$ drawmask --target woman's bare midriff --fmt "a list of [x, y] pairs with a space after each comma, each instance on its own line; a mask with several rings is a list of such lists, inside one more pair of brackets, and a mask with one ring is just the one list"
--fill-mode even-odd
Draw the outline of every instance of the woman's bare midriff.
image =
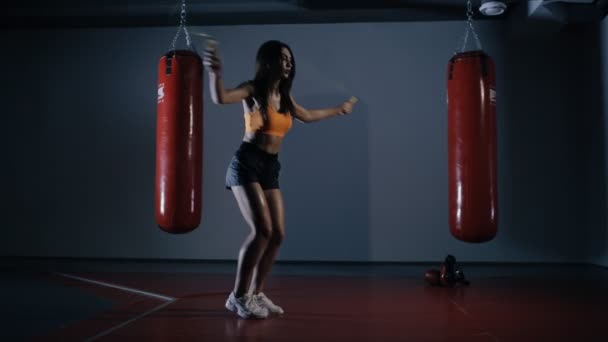
[[280, 150], [281, 143], [283, 139], [282, 137], [270, 135], [262, 133], [254, 132], [246, 132], [243, 138], [243, 141], [248, 142], [254, 144], [261, 149], [266, 152], [272, 154], [278, 154]]

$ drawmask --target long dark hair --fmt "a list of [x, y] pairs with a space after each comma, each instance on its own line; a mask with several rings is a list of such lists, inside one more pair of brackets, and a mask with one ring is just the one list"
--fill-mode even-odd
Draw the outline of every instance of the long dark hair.
[[[254, 80], [252, 81], [254, 88], [253, 96], [258, 102], [260, 106], [260, 111], [265, 121], [268, 116], [268, 98], [270, 90], [274, 83], [280, 79], [278, 89], [281, 98], [279, 112], [285, 114], [290, 113], [294, 113], [294, 106], [290, 96], [291, 89], [296, 70], [295, 60], [292, 51], [288, 45], [282, 42], [275, 40], [271, 40], [262, 44], [257, 52], [256, 61], [256, 71]], [[281, 66], [282, 48], [286, 48], [292, 56], [291, 63], [292, 66], [288, 78], [284, 79], [281, 74]]]

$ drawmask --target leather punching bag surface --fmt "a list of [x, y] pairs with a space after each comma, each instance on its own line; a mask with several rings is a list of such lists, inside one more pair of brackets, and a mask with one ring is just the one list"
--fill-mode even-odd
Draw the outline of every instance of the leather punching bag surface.
[[170, 233], [185, 233], [193, 230], [200, 224], [202, 203], [202, 164], [203, 120], [202, 81], [203, 77], [202, 60], [195, 52], [184, 50], [173, 50], [161, 57], [158, 68], [157, 128], [156, 137], [155, 213], [159, 228]]
[[448, 65], [447, 97], [448, 107], [448, 162], [449, 184], [449, 216], [450, 232], [455, 238], [467, 242], [485, 242], [494, 238], [497, 231], [498, 209], [497, 203], [496, 108], [495, 71], [492, 59], [481, 50], [454, 54]]

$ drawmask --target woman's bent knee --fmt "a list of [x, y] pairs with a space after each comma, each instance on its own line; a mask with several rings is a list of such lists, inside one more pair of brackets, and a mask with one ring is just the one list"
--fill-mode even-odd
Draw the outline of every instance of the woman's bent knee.
[[256, 223], [253, 228], [253, 230], [252, 234], [253, 234], [255, 239], [261, 239], [266, 241], [270, 241], [273, 237], [273, 234], [271, 225], [266, 223]]

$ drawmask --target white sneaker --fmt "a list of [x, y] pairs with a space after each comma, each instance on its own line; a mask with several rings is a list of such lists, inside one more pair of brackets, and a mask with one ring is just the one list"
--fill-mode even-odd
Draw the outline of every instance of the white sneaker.
[[283, 314], [284, 310], [279, 306], [273, 303], [264, 293], [260, 292], [259, 294], [255, 295], [254, 294], [255, 302], [256, 300], [258, 306], [265, 308], [272, 313], [277, 314]]
[[235, 297], [234, 292], [231, 292], [230, 295], [225, 304], [225, 307], [229, 310], [238, 314], [240, 317], [248, 319], [252, 318], [255, 319], [263, 319], [268, 317], [268, 309], [258, 306], [252, 295], [246, 294], [239, 298]]

